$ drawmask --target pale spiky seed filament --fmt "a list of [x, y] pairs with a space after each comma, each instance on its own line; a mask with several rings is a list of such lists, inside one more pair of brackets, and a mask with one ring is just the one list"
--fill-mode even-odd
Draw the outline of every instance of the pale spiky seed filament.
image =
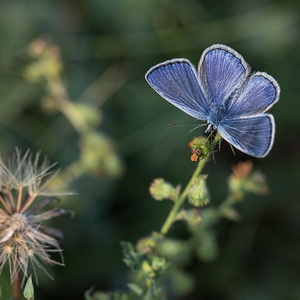
[[[7, 212], [12, 213], [12, 212], [9, 206], [4, 200], [0, 194], [0, 201], [2, 205], [3, 205]], [[1, 211], [3, 211], [2, 208]]]
[[3, 190], [2, 191], [4, 195], [4, 198], [8, 199], [7, 204], [9, 204], [9, 205], [12, 209], [14, 206], [14, 201], [12, 196], [10, 192], [7, 188], [8, 187], [3, 187]]
[[18, 187], [18, 195], [16, 203], [17, 203], [16, 206], [16, 210], [19, 211], [21, 206], [22, 194], [22, 187]]
[[34, 193], [27, 198], [25, 203], [24, 204], [23, 208], [20, 209], [21, 212], [24, 212], [32, 203], [35, 199], [37, 197], [38, 193]]
[[[71, 193], [54, 192], [45, 189], [49, 183], [57, 173], [52, 171], [53, 164], [51, 166], [45, 158], [40, 165], [40, 152], [33, 158], [28, 150], [22, 157], [20, 150], [16, 150], [16, 156], [6, 165], [0, 157], [0, 274], [6, 262], [8, 263], [10, 272], [11, 282], [15, 282], [19, 275], [20, 271], [26, 276], [28, 275], [28, 262], [32, 264], [35, 273], [35, 267], [41, 268], [48, 274], [40, 263], [63, 265], [62, 250], [57, 240], [63, 236], [59, 230], [43, 226], [39, 223], [45, 220], [48, 220], [71, 211], [55, 208], [42, 212], [41, 211], [53, 202], [56, 198], [52, 196]], [[52, 257], [52, 252], [57, 252], [61, 255], [62, 263], [55, 261]], [[33, 203], [37, 201], [37, 197], [47, 194], [47, 197], [33, 206]]]

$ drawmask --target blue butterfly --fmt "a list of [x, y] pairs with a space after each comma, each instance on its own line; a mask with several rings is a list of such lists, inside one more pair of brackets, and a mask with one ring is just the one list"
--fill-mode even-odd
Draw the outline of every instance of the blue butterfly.
[[230, 47], [220, 44], [215, 44], [205, 50], [200, 59], [198, 67], [198, 73], [189, 60], [183, 58], [170, 60], [159, 64], [151, 68], [145, 75], [146, 80], [156, 92], [172, 104], [194, 118], [206, 121], [208, 125], [207, 131], [216, 129], [222, 138], [241, 151], [255, 157], [265, 157], [272, 148], [275, 134], [275, 123], [272, 115], [266, 113], [279, 99], [280, 87], [273, 77], [264, 72], [253, 72], [242, 56]]

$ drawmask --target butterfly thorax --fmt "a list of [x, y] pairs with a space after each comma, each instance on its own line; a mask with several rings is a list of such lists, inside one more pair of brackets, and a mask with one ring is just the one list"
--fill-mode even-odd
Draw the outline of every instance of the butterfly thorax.
[[210, 109], [207, 120], [208, 124], [211, 124], [213, 128], [215, 128], [217, 129], [219, 125], [226, 116], [227, 109], [222, 105], [218, 105], [212, 104], [208, 107], [210, 107]]

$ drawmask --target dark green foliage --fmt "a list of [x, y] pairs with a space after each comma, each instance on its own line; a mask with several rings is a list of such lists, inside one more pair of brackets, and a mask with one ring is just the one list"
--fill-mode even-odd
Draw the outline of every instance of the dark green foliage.
[[[265, 159], [253, 159], [253, 164], [267, 176], [270, 190], [267, 197], [249, 196], [241, 203], [222, 206], [223, 220], [215, 223], [215, 218], [206, 218], [212, 225], [207, 233], [198, 232], [208, 241], [205, 247], [191, 257], [181, 242], [194, 237], [193, 243], [197, 245], [198, 236], [194, 236], [182, 222], [177, 222], [170, 232], [169, 238], [176, 241], [176, 256], [185, 269], [170, 269], [179, 282], [184, 283], [185, 295], [171, 294], [171, 299], [250, 299], [298, 299], [300, 295], [299, 284], [300, 219], [299, 198], [300, 167], [299, 70], [300, 63], [299, 16], [299, 4], [295, 1], [251, 1], [233, 0], [215, 1], [189, 0], [185, 1], [79, 0], [59, 1], [2, 1], [0, 13], [0, 151], [2, 157], [9, 156], [15, 148], [40, 150], [63, 169], [62, 180], [71, 179], [71, 188], [79, 194], [61, 200], [61, 206], [75, 210], [76, 216], [73, 220], [61, 218], [56, 226], [64, 231], [63, 247], [66, 266], [50, 268], [49, 272], [56, 280], [41, 279], [35, 291], [35, 299], [82, 299], [85, 291], [94, 286], [96, 291], [128, 291], [127, 282], [133, 282], [123, 261], [119, 241], [127, 240], [133, 243], [155, 231], [159, 231], [172, 205], [171, 201], [156, 202], [151, 199], [147, 189], [154, 178], [163, 177], [175, 187], [184, 186], [194, 170], [197, 163], [190, 161], [191, 152], [187, 145], [193, 137], [204, 133], [203, 127], [189, 133], [188, 127], [169, 127], [168, 123], [183, 124], [199, 124], [159, 97], [145, 82], [144, 73], [154, 64], [176, 57], [186, 57], [196, 64], [203, 49], [215, 43], [228, 44], [242, 54], [254, 69], [272, 74], [281, 86], [281, 99], [271, 111], [276, 121], [276, 135], [273, 149]], [[37, 73], [27, 73], [29, 67], [40, 72], [40, 60], [27, 51], [31, 44], [41, 38], [60, 50], [60, 65], [42, 63], [43, 67], [50, 66], [49, 72], [59, 72], [58, 78], [69, 99], [86, 123], [82, 132], [75, 127], [57, 105], [45, 77], [32, 81]], [[226, 182], [232, 165], [250, 158], [238, 152], [234, 155], [227, 143], [222, 142], [211, 161], [206, 165], [207, 185], [210, 195], [210, 207], [218, 207], [228, 192]], [[10, 299], [10, 288], [4, 270], [0, 280], [3, 300]], [[199, 221], [199, 214], [193, 210], [185, 212], [182, 218], [192, 223]], [[178, 285], [167, 282], [165, 288], [174, 291]], [[237, 187], [237, 193], [246, 192]], [[206, 263], [198, 257], [207, 257]]]

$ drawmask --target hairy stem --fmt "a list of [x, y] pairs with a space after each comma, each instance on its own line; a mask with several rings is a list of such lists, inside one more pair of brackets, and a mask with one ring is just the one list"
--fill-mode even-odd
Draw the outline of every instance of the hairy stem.
[[20, 279], [19, 274], [14, 280], [12, 284], [12, 288], [13, 300], [21, 300], [21, 290]]
[[83, 134], [88, 131], [88, 127], [85, 121], [80, 113], [76, 107], [70, 100], [67, 92], [63, 84], [59, 78], [47, 77], [48, 81], [48, 89], [50, 94], [53, 95], [61, 111], [77, 131], [78, 133]]
[[[185, 188], [181, 194], [177, 199], [174, 204], [174, 205], [169, 214], [160, 231], [161, 234], [166, 235], [174, 222], [176, 219], [177, 215], [183, 204], [194, 180], [200, 174], [212, 152], [205, 157], [205, 158], [200, 160], [197, 167], [188, 183]], [[218, 142], [220, 138], [220, 134], [217, 134], [214, 139], [212, 143], [213, 148], [215, 147]]]

